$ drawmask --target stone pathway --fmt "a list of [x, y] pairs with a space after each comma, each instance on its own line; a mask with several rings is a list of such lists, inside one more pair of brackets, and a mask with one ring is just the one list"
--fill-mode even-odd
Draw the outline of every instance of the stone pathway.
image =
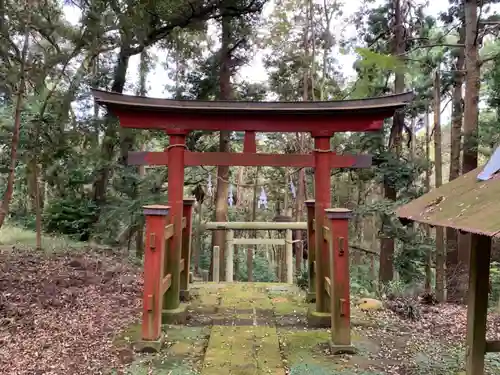
[[[289, 309], [292, 314], [297, 307], [297, 301], [290, 302], [290, 297], [297, 293], [297, 299], [303, 299], [298, 290], [293, 287], [286, 287], [273, 285], [227, 284], [206, 284], [198, 289], [198, 297], [192, 305], [192, 318], [189, 325], [206, 324], [212, 325], [210, 337], [203, 364], [201, 375], [218, 375], [222, 373], [234, 375], [255, 375], [266, 374], [285, 375], [286, 372], [281, 353], [277, 327], [276, 304], [293, 304], [293, 308]], [[212, 305], [213, 301], [217, 301], [216, 306]], [[282, 305], [280, 311], [286, 311]], [[302, 311], [306, 308], [304, 304]]]
[[[269, 374], [280, 375], [328, 375], [334, 374], [352, 375], [353, 366], [372, 366], [376, 361], [368, 360], [365, 355], [348, 357], [329, 355], [328, 342], [331, 335], [327, 329], [307, 329], [306, 318], [309, 305], [305, 303], [305, 293], [296, 287], [283, 284], [259, 283], [194, 283], [191, 288], [193, 297], [189, 307], [189, 320], [185, 326], [165, 326], [167, 343], [160, 353], [138, 357], [129, 368], [127, 375], [265, 375]], [[352, 335], [356, 345], [373, 350], [364, 343], [364, 339]], [[380, 372], [365, 371], [363, 375], [382, 375]]]

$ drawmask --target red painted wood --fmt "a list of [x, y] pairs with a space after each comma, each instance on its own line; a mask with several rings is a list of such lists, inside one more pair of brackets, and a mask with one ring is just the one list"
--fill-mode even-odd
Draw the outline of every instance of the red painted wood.
[[164, 229], [168, 219], [166, 214], [159, 214], [160, 210], [168, 211], [168, 206], [159, 206], [158, 210], [149, 208], [148, 212], [152, 214], [146, 215], [144, 274], [143, 301], [142, 328], [142, 340], [159, 340], [161, 331], [162, 288], [162, 284], [165, 244], [164, 233]]
[[[265, 154], [245, 152], [239, 153], [207, 152], [207, 153], [185, 151], [185, 166], [198, 166], [202, 165], [213, 166], [246, 166], [303, 167], [314, 167], [315, 159], [313, 154]], [[368, 167], [371, 163], [368, 155], [339, 155], [332, 153], [327, 153], [329, 160], [329, 168], [336, 168], [361, 167]], [[129, 165], [168, 165], [168, 152], [131, 152], [129, 158]]]
[[181, 294], [185, 296], [188, 294], [189, 286], [189, 274], [190, 270], [191, 250], [192, 226], [192, 218], [193, 206], [195, 202], [195, 199], [183, 199], [183, 216], [186, 220], [186, 224], [183, 229], [182, 240], [182, 258], [184, 262], [184, 266], [181, 271], [181, 275], [180, 288]]
[[[323, 286], [324, 281], [324, 277], [328, 275], [328, 262], [326, 261], [329, 257], [328, 248], [324, 241], [322, 228], [324, 224], [324, 210], [330, 207], [331, 200], [330, 191], [330, 155], [325, 152], [314, 151], [315, 165], [315, 223], [316, 229], [315, 233], [316, 243], [316, 299], [316, 308], [317, 312], [328, 312], [329, 308], [327, 301], [328, 297]], [[316, 150], [330, 150], [330, 137], [314, 137], [314, 146]]]
[[165, 294], [163, 308], [169, 310], [178, 308], [180, 304], [180, 262], [182, 250], [182, 230], [183, 208], [184, 170], [185, 141], [186, 135], [170, 135], [169, 146], [167, 149], [168, 155], [168, 203], [171, 208], [170, 214], [171, 222], [174, 226], [174, 234], [169, 240], [167, 256], [167, 260], [168, 270], [165, 272], [171, 274], [171, 285]]
[[256, 153], [256, 135], [255, 131], [246, 131], [244, 137], [244, 153]]
[[[340, 218], [338, 219], [329, 219], [328, 225], [330, 229], [331, 240], [333, 244], [334, 258], [334, 272], [333, 279], [335, 295], [331, 297], [332, 303], [336, 303], [338, 307], [338, 311], [332, 310], [332, 338], [335, 345], [351, 345], [350, 328], [350, 293], [349, 270], [349, 248], [348, 244], [349, 228], [348, 218]], [[339, 245], [343, 242], [343, 246]]]
[[119, 119], [121, 127], [143, 129], [162, 129], [170, 132], [172, 130], [177, 132], [181, 130], [188, 131], [197, 130], [218, 131], [222, 130], [268, 132], [328, 132], [330, 136], [335, 132], [356, 131], [373, 131], [380, 130], [383, 124], [383, 120], [393, 115], [394, 109], [383, 109], [374, 113], [358, 113], [351, 111], [333, 118], [329, 115], [278, 115], [268, 114], [242, 118], [225, 114], [212, 114], [202, 115], [195, 113], [187, 119], [185, 114], [180, 114], [149, 111], [141, 111], [134, 108], [129, 109], [123, 108], [114, 108], [113, 112]]

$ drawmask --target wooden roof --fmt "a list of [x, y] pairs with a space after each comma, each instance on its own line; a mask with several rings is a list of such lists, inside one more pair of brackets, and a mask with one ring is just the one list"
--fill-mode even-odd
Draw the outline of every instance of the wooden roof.
[[399, 208], [396, 213], [399, 217], [434, 226], [449, 227], [467, 232], [492, 236], [499, 236], [500, 232], [500, 174], [496, 174], [486, 181], [479, 180], [478, 176], [484, 168], [484, 165], [432, 191]]
[[176, 112], [185, 111], [209, 113], [219, 112], [245, 115], [259, 113], [263, 114], [272, 112], [274, 114], [283, 113], [288, 115], [299, 114], [333, 114], [353, 112], [359, 114], [360, 112], [373, 113], [380, 111], [395, 110], [403, 107], [413, 100], [414, 94], [410, 92], [379, 97], [353, 100], [319, 101], [277, 102], [235, 101], [208, 101], [161, 99], [127, 95], [99, 90], [91, 90], [96, 102], [110, 108], [122, 108], [153, 111], [170, 112]]

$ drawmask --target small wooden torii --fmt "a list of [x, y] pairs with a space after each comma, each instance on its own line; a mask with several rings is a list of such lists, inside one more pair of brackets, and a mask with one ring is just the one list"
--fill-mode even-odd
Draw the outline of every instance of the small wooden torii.
[[[162, 152], [129, 152], [128, 163], [134, 165], [168, 165], [168, 206], [146, 206], [145, 284], [144, 288], [142, 337], [144, 346], [154, 347], [161, 337], [161, 319], [168, 322], [177, 319], [185, 313], [180, 304], [181, 295], [188, 296], [187, 285], [181, 293], [180, 274], [189, 272], [189, 255], [182, 255], [183, 244], [190, 239], [190, 223], [190, 205], [183, 202], [184, 168], [191, 166], [267, 166], [305, 168], [315, 168], [315, 191], [314, 214], [315, 240], [309, 239], [318, 253], [309, 252], [317, 267], [310, 270], [310, 288], [315, 293], [317, 313], [338, 314], [331, 319], [336, 324], [332, 332], [334, 344], [343, 347], [350, 346], [350, 335], [340, 335], [337, 326], [350, 332], [348, 248], [347, 243], [347, 225], [334, 226], [340, 214], [343, 222], [347, 223], [348, 211], [330, 211], [331, 197], [331, 168], [363, 168], [371, 166], [371, 155], [338, 155], [331, 149], [330, 140], [335, 132], [356, 132], [377, 131], [382, 128], [384, 119], [393, 116], [396, 110], [403, 108], [413, 99], [413, 92], [381, 97], [356, 100], [309, 102], [264, 102], [200, 101], [157, 99], [93, 90], [94, 100], [119, 118], [121, 127], [128, 128], [163, 130], [170, 138], [170, 145]], [[315, 140], [312, 154], [264, 154], [256, 152], [255, 132], [309, 132]], [[219, 131], [224, 130], [245, 132], [243, 153], [210, 152], [206, 153], [186, 151], [186, 138], [192, 130]], [[332, 263], [335, 263], [331, 294], [322, 286], [330, 274]], [[325, 246], [325, 238], [329, 238], [329, 246]], [[168, 234], [168, 246], [164, 245]], [[330, 259], [330, 247], [334, 260]]]

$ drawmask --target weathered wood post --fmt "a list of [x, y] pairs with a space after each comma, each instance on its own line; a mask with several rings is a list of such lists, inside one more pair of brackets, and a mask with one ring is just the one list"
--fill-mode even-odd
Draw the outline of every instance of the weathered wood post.
[[213, 249], [213, 269], [212, 271], [213, 281], [217, 283], [220, 281], [220, 250], [219, 246], [214, 246]]
[[143, 348], [150, 347], [158, 350], [160, 345], [158, 341], [161, 334], [161, 315], [163, 295], [162, 294], [161, 283], [163, 275], [165, 248], [165, 227], [167, 223], [170, 207], [163, 205], [151, 205], [143, 207], [146, 228], [145, 237], [143, 306], [142, 323], [142, 341], [139, 345]]
[[308, 252], [308, 287], [307, 302], [314, 302], [316, 298], [316, 286], [315, 263], [316, 258], [315, 243], [315, 228], [314, 224], [315, 210], [315, 200], [306, 200], [305, 204], [307, 208], [307, 230]]
[[349, 270], [349, 248], [348, 244], [349, 220], [352, 216], [352, 210], [341, 208], [324, 209], [326, 217], [329, 221], [330, 233], [331, 237], [330, 241], [333, 248], [333, 263], [331, 279], [332, 286], [331, 299], [331, 327], [332, 339], [331, 348], [334, 353], [344, 353], [355, 352], [354, 348], [351, 344], [350, 323], [350, 293]]
[[173, 231], [173, 235], [168, 242], [167, 259], [167, 267], [166, 274], [171, 274], [171, 283], [169, 289], [166, 291], [163, 302], [163, 308], [162, 321], [167, 324], [181, 323], [185, 320], [187, 305], [180, 309], [180, 275], [182, 247], [183, 204], [185, 143], [187, 131], [180, 132], [176, 130], [166, 131], [169, 136], [169, 145], [166, 150], [168, 154], [168, 202], [171, 207], [170, 216], [170, 223], [174, 226]]
[[253, 252], [253, 248], [249, 247], [247, 249], [247, 276], [248, 282], [252, 282], [253, 280], [253, 257], [254, 259]]
[[195, 198], [185, 198], [183, 201], [183, 216], [185, 219], [185, 226], [182, 232], [182, 264], [180, 278], [180, 301], [188, 301], [190, 297], [189, 292], [189, 279], [191, 259], [192, 229], [192, 221], [193, 206], [195, 202]]
[[225, 277], [225, 281], [228, 282], [233, 282], [233, 276], [234, 264], [233, 260], [234, 248], [234, 242], [233, 244], [234, 236], [234, 231], [232, 230], [227, 230], [226, 233], [226, 256]]
[[293, 241], [292, 230], [288, 228], [285, 232], [285, 243], [286, 269], [286, 282], [289, 284], [293, 284]]
[[328, 311], [327, 300], [327, 294], [323, 286], [324, 278], [328, 273], [328, 246], [324, 246], [323, 231], [319, 229], [323, 228], [325, 215], [324, 210], [330, 207], [331, 200], [330, 191], [331, 184], [330, 179], [331, 172], [330, 153], [330, 139], [332, 134], [329, 132], [318, 132], [318, 134], [312, 134], [314, 138], [314, 149], [313, 151], [315, 163], [315, 182], [314, 186], [315, 192], [315, 223], [316, 229], [315, 234], [316, 266], [316, 312], [322, 313]]
[[468, 305], [466, 348], [466, 375], [480, 375], [484, 374], [484, 361], [485, 353], [492, 350], [487, 350], [486, 333], [486, 327], [488, 303], [489, 281], [491, 253], [491, 237], [477, 234], [471, 234], [471, 244], [469, 274]]

